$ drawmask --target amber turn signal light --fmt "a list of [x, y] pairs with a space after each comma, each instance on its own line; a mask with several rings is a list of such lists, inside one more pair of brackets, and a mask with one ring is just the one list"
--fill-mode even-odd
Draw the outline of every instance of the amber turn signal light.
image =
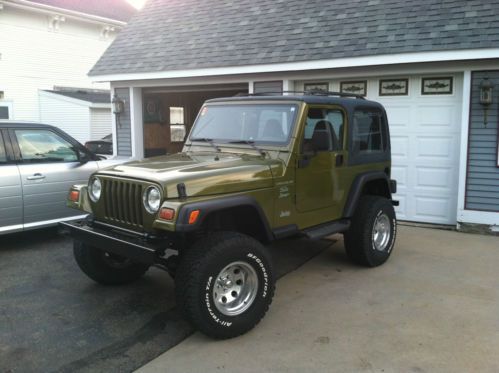
[[68, 197], [70, 201], [74, 202], [78, 202], [79, 200], [79, 191], [73, 190], [71, 190]]
[[195, 210], [191, 212], [189, 216], [189, 220], [188, 223], [190, 224], [194, 224], [197, 220], [199, 216], [200, 212], [200, 210]]
[[175, 210], [174, 210], [170, 208], [162, 208], [160, 211], [160, 218], [164, 220], [173, 220], [175, 215]]

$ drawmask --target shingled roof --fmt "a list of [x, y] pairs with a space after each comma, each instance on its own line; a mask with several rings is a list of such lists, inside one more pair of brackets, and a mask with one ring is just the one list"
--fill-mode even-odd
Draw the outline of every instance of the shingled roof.
[[126, 22], [138, 11], [125, 0], [45, 0], [27, 0], [31, 2], [55, 7], [68, 10], [75, 11], [82, 13], [106, 18], [123, 22]]
[[203, 68], [294, 62], [399, 53], [486, 48], [497, 48], [499, 44], [499, 0], [482, 1], [470, 0], [421, 0], [417, 1], [399, 0], [149, 0], [144, 8], [123, 30], [90, 72], [91, 76], [127, 73], [140, 73]]
[[110, 91], [102, 91], [88, 90], [82, 89], [80, 90], [73, 90], [75, 91], [67, 90], [44, 90], [47, 92], [58, 95], [88, 102], [94, 104], [107, 104], [111, 103], [110, 95]]

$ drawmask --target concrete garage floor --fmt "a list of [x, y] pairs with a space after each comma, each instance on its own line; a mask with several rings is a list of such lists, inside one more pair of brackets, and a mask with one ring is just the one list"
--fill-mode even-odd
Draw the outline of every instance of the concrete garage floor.
[[499, 372], [499, 239], [495, 237], [466, 234], [439, 230], [400, 226], [398, 240], [392, 257], [384, 266], [374, 269], [357, 268], [346, 261], [341, 241], [278, 282], [275, 301], [265, 319], [249, 334], [227, 341], [213, 341], [197, 333], [187, 339], [141, 369], [139, 373], [166, 372], [330, 372]]

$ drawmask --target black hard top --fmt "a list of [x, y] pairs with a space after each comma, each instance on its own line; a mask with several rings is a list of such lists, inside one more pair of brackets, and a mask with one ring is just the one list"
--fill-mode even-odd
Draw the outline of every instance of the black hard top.
[[321, 95], [272, 95], [257, 94], [255, 95], [244, 95], [231, 97], [210, 99], [205, 102], [208, 103], [237, 102], [268, 101], [294, 101], [303, 102], [308, 104], [329, 105], [340, 105], [346, 108], [365, 107], [374, 107], [383, 109], [383, 106], [377, 102], [358, 97], [345, 97]]

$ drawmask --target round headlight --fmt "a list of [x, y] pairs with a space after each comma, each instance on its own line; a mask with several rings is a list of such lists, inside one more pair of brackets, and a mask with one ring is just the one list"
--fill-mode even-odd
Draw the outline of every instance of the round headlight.
[[102, 190], [102, 186], [101, 182], [98, 178], [94, 178], [90, 181], [89, 186], [89, 195], [91, 199], [93, 202], [97, 202], [100, 198]]
[[157, 212], [159, 210], [161, 202], [161, 194], [158, 188], [153, 186], [146, 189], [143, 200], [144, 200], [144, 205], [147, 211], [152, 214]]

